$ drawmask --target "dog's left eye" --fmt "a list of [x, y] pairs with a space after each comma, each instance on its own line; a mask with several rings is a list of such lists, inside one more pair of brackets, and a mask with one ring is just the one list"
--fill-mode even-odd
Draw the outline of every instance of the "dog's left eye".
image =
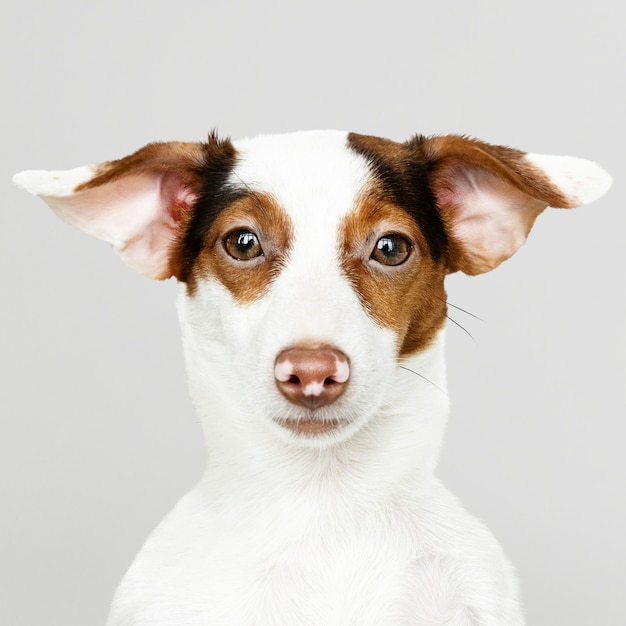
[[229, 234], [224, 241], [224, 247], [227, 253], [232, 257], [238, 260], [247, 261], [263, 255], [263, 251], [257, 235], [250, 231], [244, 230], [238, 230]]
[[412, 245], [403, 237], [396, 234], [387, 234], [378, 240], [370, 257], [383, 265], [392, 266], [396, 266], [401, 264], [406, 261], [411, 251]]

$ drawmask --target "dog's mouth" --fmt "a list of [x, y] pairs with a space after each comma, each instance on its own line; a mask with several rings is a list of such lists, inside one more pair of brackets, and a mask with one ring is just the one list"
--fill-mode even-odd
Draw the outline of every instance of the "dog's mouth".
[[300, 419], [285, 419], [277, 420], [280, 425], [295, 434], [309, 436], [315, 436], [325, 434], [333, 431], [340, 427], [340, 422], [337, 420], [323, 420], [308, 418]]

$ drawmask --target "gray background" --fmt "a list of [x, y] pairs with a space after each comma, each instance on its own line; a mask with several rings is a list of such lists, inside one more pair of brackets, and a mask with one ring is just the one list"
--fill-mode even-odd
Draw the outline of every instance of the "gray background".
[[149, 531], [198, 476], [204, 463], [199, 430], [187, 398], [174, 304], [176, 285], [149, 281], [127, 269], [105, 245], [64, 225], [38, 200], [11, 187], [10, 176], [23, 168], [61, 169], [122, 156], [155, 139], [203, 139], [212, 126], [231, 136], [314, 128], [340, 128], [405, 140], [413, 133], [458, 132], [536, 152], [583, 156], [602, 163], [617, 178], [612, 192], [589, 208], [543, 214], [523, 251], [492, 274], [474, 278], [455, 276], [449, 280], [450, 301], [483, 318], [481, 322], [453, 309], [450, 315], [472, 333], [474, 341], [452, 324], [448, 336], [449, 377], [453, 408], [439, 473], [470, 509], [490, 525], [519, 570], [530, 626], [626, 625], [624, 404], [624, 155], [624, 34], [617, 2], [403, 2], [175, 2], [8, 1], [2, 12], [0, 37], [3, 91], [0, 236], [2, 253], [0, 479], [0, 623], [9, 626], [81, 626], [102, 624], [113, 589]]

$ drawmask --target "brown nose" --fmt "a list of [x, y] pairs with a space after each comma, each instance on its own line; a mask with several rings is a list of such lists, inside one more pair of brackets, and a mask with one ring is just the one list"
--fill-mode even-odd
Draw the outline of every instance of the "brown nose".
[[333, 402], [343, 394], [349, 380], [350, 370], [348, 358], [343, 352], [328, 346], [310, 347], [303, 347], [295, 346], [280, 353], [275, 364], [275, 381], [281, 393], [291, 402], [312, 409], [327, 405]]

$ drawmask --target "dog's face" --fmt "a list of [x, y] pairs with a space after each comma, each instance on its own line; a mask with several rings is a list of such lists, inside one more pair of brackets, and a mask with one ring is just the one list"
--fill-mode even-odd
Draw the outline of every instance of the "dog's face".
[[[306, 445], [335, 442], [358, 430], [382, 407], [397, 370], [398, 358], [408, 357], [430, 345], [446, 319], [443, 281], [447, 269], [440, 249], [435, 251], [419, 222], [374, 179], [367, 159], [348, 143], [345, 133], [302, 134], [260, 138], [236, 144], [237, 159], [222, 183], [223, 205], [213, 219], [190, 225], [178, 249], [174, 265], [187, 284], [179, 303], [186, 328], [204, 328], [201, 348], [195, 333], [184, 340], [188, 357], [198, 359], [188, 371], [197, 388], [194, 397], [203, 394], [202, 372], [214, 371], [216, 361], [229, 371], [226, 383], [256, 419], [265, 420], [278, 436]], [[191, 240], [202, 242], [190, 263]], [[425, 197], [421, 209], [426, 214], [433, 200]], [[199, 201], [196, 206], [205, 214], [212, 211]], [[214, 363], [205, 362], [209, 353]]]
[[547, 206], [571, 207], [592, 200], [607, 190], [610, 179], [591, 162], [563, 157], [539, 157], [454, 136], [416, 139], [403, 143], [342, 132], [310, 132], [257, 138], [233, 143], [210, 137], [208, 142], [152, 144], [125, 159], [62, 173], [25, 172], [17, 183], [40, 195], [67, 221], [111, 243], [129, 265], [155, 278], [176, 277], [182, 284], [179, 306], [192, 395], [201, 415], [222, 433], [230, 428], [244, 432], [261, 428], [289, 443], [315, 447], [335, 444], [365, 429], [404, 395], [405, 401], [418, 388], [424, 407], [436, 396], [443, 403], [443, 377], [436, 348], [446, 316], [444, 277], [451, 272], [480, 273], [492, 269], [515, 252], [525, 239], [537, 216]]

